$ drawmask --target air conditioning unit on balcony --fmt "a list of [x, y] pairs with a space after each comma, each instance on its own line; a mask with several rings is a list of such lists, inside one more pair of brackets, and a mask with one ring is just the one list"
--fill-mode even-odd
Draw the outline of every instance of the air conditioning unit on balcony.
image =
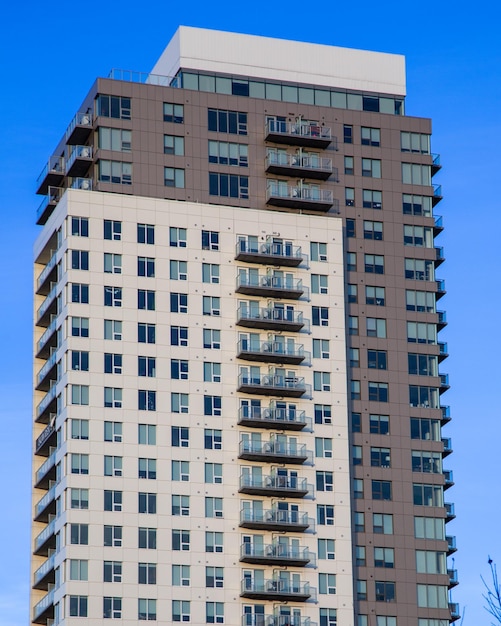
[[81, 157], [84, 158], [90, 158], [91, 156], [91, 152], [90, 147], [84, 147], [81, 152]]

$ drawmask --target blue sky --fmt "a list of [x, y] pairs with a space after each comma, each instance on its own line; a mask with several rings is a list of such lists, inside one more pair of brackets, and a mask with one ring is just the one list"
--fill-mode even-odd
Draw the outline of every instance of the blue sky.
[[36, 235], [35, 211], [41, 199], [34, 196], [35, 180], [96, 76], [106, 76], [112, 67], [149, 71], [179, 24], [211, 28], [403, 54], [407, 57], [407, 114], [433, 118], [433, 151], [441, 153], [443, 168], [434, 181], [442, 183], [445, 198], [436, 211], [444, 216], [446, 228], [437, 243], [446, 246], [446, 261], [437, 274], [446, 280], [448, 295], [439, 305], [448, 310], [449, 325], [441, 334], [449, 343], [450, 357], [441, 368], [450, 374], [452, 388], [442, 400], [451, 405], [453, 420], [443, 432], [453, 438], [454, 455], [447, 459], [445, 467], [453, 469], [457, 487], [447, 492], [447, 501], [455, 501], [458, 519], [448, 526], [448, 533], [457, 535], [459, 549], [454, 558], [461, 584], [453, 593], [453, 599], [466, 608], [464, 626], [490, 623], [483, 608], [481, 574], [488, 575], [487, 554], [501, 563], [498, 443], [501, 437], [498, 394], [500, 369], [496, 355], [501, 347], [499, 323], [499, 227], [501, 233], [501, 194], [496, 191], [500, 165], [501, 117], [499, 6], [491, 1], [475, 12], [464, 0], [423, 3], [382, 2], [335, 3], [318, 0], [313, 7], [291, 0], [278, 9], [277, 4], [256, 0], [250, 6], [228, 1], [171, 3], [150, 0], [145, 2], [66, 3], [55, 5], [29, 0], [4, 6], [0, 31], [0, 66], [2, 70], [0, 200], [2, 214], [0, 255], [2, 272], [0, 343], [4, 349], [0, 367], [0, 415], [3, 437], [4, 512], [0, 519], [0, 534], [4, 539], [0, 577], [0, 626], [24, 626], [28, 621], [31, 434], [32, 243]]

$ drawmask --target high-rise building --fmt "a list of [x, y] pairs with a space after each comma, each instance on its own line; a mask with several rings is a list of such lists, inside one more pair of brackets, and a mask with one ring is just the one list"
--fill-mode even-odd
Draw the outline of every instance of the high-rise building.
[[446, 558], [455, 551], [455, 538], [444, 530], [455, 514], [443, 494], [454, 482], [441, 462], [452, 450], [441, 429], [451, 417], [439, 398], [448, 387], [448, 375], [438, 371], [448, 349], [437, 337], [447, 320], [436, 304], [446, 291], [434, 271], [444, 260], [442, 248], [434, 245], [443, 221], [433, 213], [442, 193], [431, 181], [441, 164], [430, 148], [431, 120], [405, 116], [404, 60], [402, 56], [181, 27], [149, 75], [117, 71], [95, 82], [38, 180], [38, 193], [46, 195], [36, 218], [42, 229], [35, 246], [35, 307], [32, 622], [44, 625], [146, 621], [263, 626], [445, 626], [459, 617], [449, 591], [458, 581]]

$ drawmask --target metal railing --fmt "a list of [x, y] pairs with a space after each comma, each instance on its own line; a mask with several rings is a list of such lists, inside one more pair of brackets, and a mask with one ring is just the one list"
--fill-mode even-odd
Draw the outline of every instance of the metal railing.
[[280, 390], [290, 390], [299, 391], [305, 393], [307, 389], [304, 377], [290, 376], [271, 374], [265, 374], [256, 376], [244, 374], [240, 374], [238, 378], [238, 385], [243, 386], [269, 388]]
[[274, 242], [268, 242], [262, 243], [241, 239], [236, 245], [236, 254], [245, 253], [256, 255], [271, 256], [279, 259], [281, 258], [302, 260], [301, 247], [286, 243]]
[[239, 422], [252, 421], [270, 421], [277, 422], [277, 429], [291, 423], [306, 426], [311, 419], [306, 417], [304, 410], [275, 408], [271, 407], [265, 407], [241, 406], [239, 410]]
[[51, 283], [51, 287], [49, 292], [40, 306], [37, 312], [37, 321], [39, 321], [44, 315], [53, 303], [56, 297], [58, 284], [58, 282]]
[[49, 456], [36, 472], [36, 483], [39, 483], [41, 479], [45, 476], [50, 469], [55, 466], [56, 454], [56, 447], [51, 447]]
[[300, 311], [295, 311], [290, 309], [274, 308], [264, 308], [252, 309], [245, 305], [240, 305], [237, 311], [237, 315], [238, 319], [251, 320], [257, 320], [270, 321], [280, 323], [289, 323], [299, 325], [303, 325], [307, 323], [303, 318], [303, 313]]
[[241, 339], [237, 345], [237, 353], [267, 354], [288, 357], [295, 357], [304, 359], [307, 355], [304, 350], [304, 346], [299, 344], [276, 341], [262, 341], [254, 342], [247, 339]]
[[245, 474], [240, 475], [240, 487], [243, 488], [269, 489], [274, 490], [281, 490], [289, 492], [313, 492], [313, 485], [307, 483], [307, 479], [293, 476], [272, 475], [262, 476], [253, 476]]
[[36, 181], [38, 188], [49, 173], [61, 174], [62, 176], [64, 173], [64, 160], [62, 156], [52, 155], [49, 159], [47, 163], [42, 170]]
[[285, 198], [294, 201], [306, 200], [310, 202], [327, 203], [333, 204], [333, 194], [332, 190], [324, 189], [316, 187], [298, 186], [285, 185], [277, 183], [273, 181], [269, 181], [267, 188], [267, 201], [271, 198]]
[[288, 277], [259, 274], [250, 274], [242, 273], [237, 276], [237, 288], [242, 287], [250, 287], [268, 289], [277, 289], [285, 291], [301, 293], [305, 291], [302, 284], [302, 280]]
[[56, 329], [57, 323], [57, 315], [51, 315], [51, 321], [43, 333], [38, 342], [37, 347], [37, 353], [39, 353], [45, 346], [48, 341], [52, 336]]
[[45, 544], [49, 537], [55, 534], [56, 515], [49, 515], [48, 524], [36, 537], [34, 543], [34, 551], [37, 551]]
[[36, 604], [33, 610], [33, 621], [36, 621], [50, 606], [54, 604], [54, 598], [55, 588], [53, 584], [48, 585], [49, 590], [48, 593]]
[[283, 152], [268, 151], [265, 161], [266, 169], [270, 166], [276, 166], [300, 169], [312, 170], [329, 173], [333, 172], [332, 163], [332, 159], [328, 158], [308, 155], [283, 153]]
[[269, 455], [286, 457], [295, 457], [305, 459], [312, 457], [312, 453], [306, 449], [306, 444], [289, 443], [282, 442], [275, 439], [271, 439], [267, 442], [255, 441], [248, 439], [240, 440], [239, 447], [239, 455], [247, 453], [265, 456]]
[[283, 510], [274, 508], [269, 510], [255, 510], [241, 509], [240, 518], [240, 523], [254, 523], [279, 527], [286, 526], [309, 527], [313, 527], [315, 523], [314, 519], [309, 517], [306, 512], [294, 510]]
[[314, 554], [310, 552], [308, 548], [302, 546], [294, 547], [277, 542], [266, 545], [260, 545], [245, 543], [241, 545], [240, 557], [253, 557], [263, 559], [290, 560], [310, 562], [316, 558]]
[[290, 122], [274, 120], [268, 120], [266, 124], [266, 135], [271, 134], [295, 137], [328, 140], [330, 141], [332, 137], [331, 129], [332, 128], [306, 122]]

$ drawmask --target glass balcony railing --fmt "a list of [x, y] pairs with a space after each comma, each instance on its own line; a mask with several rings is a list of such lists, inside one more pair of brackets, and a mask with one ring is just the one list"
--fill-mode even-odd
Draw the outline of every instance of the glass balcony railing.
[[454, 536], [446, 536], [447, 544], [448, 544], [447, 549], [447, 551], [448, 555], [449, 555], [457, 551], [456, 541], [456, 537]]
[[57, 381], [53, 380], [50, 383], [50, 388], [44, 397], [38, 405], [36, 410], [37, 420], [41, 420], [44, 415], [56, 397], [57, 389]]
[[68, 176], [79, 177], [84, 175], [92, 162], [93, 152], [93, 146], [75, 145], [66, 163], [66, 175]]
[[275, 265], [290, 266], [297, 266], [301, 264], [306, 256], [303, 257], [301, 247], [292, 245], [292, 243], [285, 242], [269, 241], [261, 243], [245, 239], [241, 239], [236, 245], [235, 259], [247, 262], [252, 262], [264, 264], [271, 262]]
[[45, 321], [46, 315], [51, 309], [55, 307], [55, 299], [56, 301], [58, 283], [54, 282], [56, 283], [51, 283], [51, 287], [49, 292], [37, 311], [37, 325], [39, 325]]
[[307, 483], [307, 479], [298, 477], [293, 475], [279, 475], [273, 474], [266, 476], [256, 476], [241, 474], [239, 492], [260, 495], [282, 495], [290, 497], [305, 497], [308, 493], [313, 494], [313, 485]]
[[93, 178], [86, 178], [78, 177], [74, 178], [71, 184], [71, 188], [74, 189], [84, 190], [91, 191], [93, 187]]
[[47, 360], [40, 370], [37, 375], [37, 388], [40, 389], [46, 377], [50, 374], [51, 370], [55, 367], [57, 360], [57, 351], [55, 348], [52, 353]]
[[310, 587], [309, 583], [304, 581], [296, 582], [290, 580], [278, 578], [260, 581], [255, 579], [243, 578], [241, 585], [241, 596], [243, 597], [259, 599], [282, 600], [305, 601], [312, 597], [316, 597], [316, 590]]
[[56, 550], [49, 550], [49, 556], [43, 564], [35, 571], [34, 576], [34, 581], [33, 586], [36, 588], [42, 588], [40, 585], [45, 578], [54, 570], [55, 562]]
[[452, 503], [445, 503], [446, 517], [446, 522], [451, 521], [456, 518], [455, 511], [455, 505]]
[[315, 520], [309, 517], [306, 512], [290, 507], [286, 510], [275, 508], [268, 510], [254, 510], [242, 509], [240, 513], [240, 527], [258, 530], [284, 531], [297, 532], [303, 532], [309, 529], [314, 529], [315, 524]]
[[93, 122], [93, 118], [91, 112], [78, 112], [70, 123], [65, 133], [66, 143], [70, 145], [74, 145], [83, 144], [89, 136], [92, 130]]
[[448, 489], [454, 485], [453, 474], [452, 470], [443, 470], [443, 474], [445, 481], [444, 489]]
[[39, 468], [36, 473], [35, 484], [39, 485], [51, 470], [55, 467], [56, 457], [56, 447], [50, 448], [50, 453], [45, 462]]
[[267, 442], [255, 441], [251, 439], [245, 439], [240, 441], [239, 448], [239, 458], [247, 460], [270, 462], [296, 464], [302, 464], [309, 460], [313, 460], [312, 452], [306, 449], [306, 445], [287, 441], [283, 442], [276, 439], [271, 439]]
[[46, 623], [44, 614], [53, 607], [54, 601], [54, 595], [55, 591], [53, 583], [52, 585], [49, 585], [49, 590], [47, 594], [36, 604], [33, 610], [33, 621], [37, 623], [44, 624]]
[[38, 208], [36, 215], [38, 225], [44, 225], [53, 211], [55, 207], [62, 197], [66, 189], [55, 186], [49, 186], [47, 192], [46, 196]]
[[442, 438], [441, 440], [443, 444], [444, 448], [443, 449], [443, 457], [447, 456], [452, 453], [453, 449], [452, 448], [452, 439], [450, 438]]
[[37, 294], [41, 290], [46, 280], [52, 272], [56, 265], [57, 257], [57, 250], [55, 251], [51, 251], [51, 256], [48, 262], [40, 274], [37, 280]]
[[449, 602], [449, 609], [451, 617], [451, 621], [455, 621], [461, 618], [459, 605], [458, 603]]
[[334, 202], [333, 194], [332, 190], [316, 187], [303, 185], [295, 186], [269, 181], [267, 187], [266, 202], [275, 206], [328, 211], [335, 203], [338, 212], [338, 204]]
[[[48, 525], [39, 533], [35, 539], [34, 544], [34, 551], [36, 554], [40, 554], [43, 547], [48, 543], [51, 538], [54, 539], [54, 546], [55, 544], [55, 535], [56, 515], [48, 515]], [[48, 552], [46, 550], [46, 555]]]
[[294, 122], [290, 122], [275, 120], [269, 120], [266, 124], [265, 132], [266, 140], [291, 145], [316, 146], [323, 148], [327, 147], [332, 141], [332, 135], [331, 128], [314, 123], [299, 120]]
[[300, 546], [290, 546], [284, 543], [275, 542], [274, 544], [262, 545], [245, 543], [241, 544], [240, 561], [249, 563], [274, 565], [282, 564], [286, 566], [298, 567], [302, 567], [315, 560], [315, 556], [308, 548]]
[[305, 293], [306, 289], [302, 284], [302, 280], [286, 276], [282, 276], [266, 274], [242, 273], [237, 276], [236, 287], [236, 292], [251, 295], [261, 295], [264, 297], [280, 297], [292, 299], [298, 299]]
[[309, 353], [304, 352], [304, 346], [292, 342], [272, 341], [262, 341], [254, 342], [247, 339], [241, 339], [237, 345], [237, 358], [250, 361], [259, 361], [298, 364], [306, 360], [309, 362]]
[[303, 313], [295, 310], [291, 307], [277, 308], [279, 307], [257, 308], [251, 308], [246, 305], [240, 305], [237, 312], [237, 325], [252, 328], [259, 328], [265, 330], [278, 330], [280, 329], [291, 332], [298, 332], [305, 327], [309, 330], [309, 321], [303, 318]]
[[37, 180], [37, 194], [46, 194], [49, 186], [59, 186], [64, 178], [64, 160], [62, 156], [52, 155], [43, 169]]
[[242, 615], [242, 626], [317, 626], [317, 623], [311, 622], [309, 617], [304, 617], [297, 614], [297, 610], [294, 610], [294, 614], [267, 615], [252, 613], [246, 613]]
[[[41, 435], [37, 438], [35, 446], [35, 454], [40, 454], [43, 448], [47, 448], [46, 445], [56, 432], [55, 428], [53, 424], [55, 420], [56, 416], [55, 414], [49, 414], [49, 423], [46, 428], [42, 431]], [[44, 453], [46, 450], [44, 449]]]
[[256, 376], [244, 374], [240, 374], [238, 378], [238, 390], [247, 393], [253, 393], [261, 395], [275, 395], [291, 397], [299, 397], [303, 395], [307, 392], [307, 386], [304, 377], [289, 376], [271, 373]]
[[285, 175], [327, 180], [334, 173], [337, 181], [337, 170], [332, 167], [332, 159], [315, 155], [293, 154], [273, 151], [269, 150], [265, 160], [265, 168], [267, 172]]
[[53, 336], [56, 330], [57, 326], [57, 315], [53, 315], [49, 318], [50, 320], [49, 324], [37, 343], [37, 357], [41, 357], [41, 355], [49, 342]]
[[35, 518], [39, 519], [50, 505], [55, 501], [56, 488], [57, 484], [55, 481], [49, 481], [49, 489], [45, 495], [41, 498], [35, 506]]
[[283, 430], [301, 430], [307, 426], [311, 426], [312, 419], [306, 416], [304, 410], [298, 410], [294, 408], [278, 408], [272, 405], [269, 407], [257, 407], [245, 405], [239, 408], [238, 424], [250, 427], [266, 428], [271, 429], [277, 428]]

